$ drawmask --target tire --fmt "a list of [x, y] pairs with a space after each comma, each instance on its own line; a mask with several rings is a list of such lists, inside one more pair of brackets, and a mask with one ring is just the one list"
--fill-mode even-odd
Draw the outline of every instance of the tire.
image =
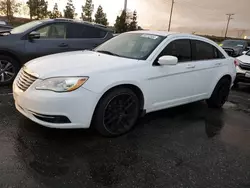
[[7, 85], [11, 85], [14, 80], [20, 68], [20, 64], [14, 59], [8, 56], [2, 55], [0, 55], [0, 86]]
[[207, 101], [208, 106], [212, 108], [220, 108], [224, 105], [227, 100], [229, 95], [231, 82], [230, 79], [226, 78], [222, 78], [217, 84], [211, 96]]
[[135, 93], [131, 89], [125, 88], [117, 88], [110, 91], [103, 96], [99, 102], [94, 113], [92, 124], [93, 126], [101, 135], [109, 137], [119, 136], [124, 134], [131, 130], [134, 126], [139, 116], [140, 108], [139, 100]]
[[239, 87], [239, 82], [236, 82], [235, 80], [233, 87], [234, 89], [238, 89]]

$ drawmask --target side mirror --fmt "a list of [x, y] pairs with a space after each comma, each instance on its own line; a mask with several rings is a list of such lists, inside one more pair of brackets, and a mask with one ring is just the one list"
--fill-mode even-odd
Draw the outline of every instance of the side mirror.
[[32, 31], [29, 35], [29, 39], [32, 39], [30, 40], [35, 39], [39, 39], [40, 37], [40, 33], [35, 31]]
[[248, 51], [243, 51], [242, 53], [244, 56], [247, 52]]
[[167, 56], [163, 56], [159, 58], [158, 63], [161, 65], [176, 65], [178, 62], [178, 58], [174, 56], [169, 56], [165, 55]]

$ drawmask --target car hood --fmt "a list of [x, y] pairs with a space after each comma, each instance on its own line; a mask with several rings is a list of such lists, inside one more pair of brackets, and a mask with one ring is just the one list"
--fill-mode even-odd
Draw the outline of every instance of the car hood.
[[51, 77], [68, 76], [88, 76], [92, 73], [103, 72], [113, 70], [123, 70], [126, 68], [134, 67], [138, 61], [138, 60], [129, 59], [95, 52], [91, 51], [77, 51], [71, 52], [62, 53], [41, 57], [33, 60], [25, 64], [28, 71], [39, 75], [39, 78], [43, 79]]
[[244, 63], [249, 63], [250, 65], [250, 56], [246, 55], [242, 55], [242, 56], [236, 58], [239, 60]]

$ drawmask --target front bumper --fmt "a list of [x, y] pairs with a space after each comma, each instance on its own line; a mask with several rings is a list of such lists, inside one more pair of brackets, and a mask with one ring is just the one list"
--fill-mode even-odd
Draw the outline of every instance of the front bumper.
[[247, 72], [248, 73], [250, 74], [250, 71], [245, 70], [241, 69], [238, 65], [236, 68], [236, 72], [237, 71], [235, 82], [237, 83], [238, 82], [250, 83], [250, 77], [247, 76]]
[[64, 129], [73, 128], [89, 128], [91, 123], [92, 118], [95, 107], [99, 99], [99, 94], [94, 93], [82, 87], [74, 91], [65, 93], [58, 93], [51, 91], [45, 91], [37, 90], [31, 86], [31, 87], [24, 92], [17, 87], [15, 81], [13, 84], [13, 92], [16, 108], [18, 111], [31, 120], [41, 125], [52, 128], [66, 128]]

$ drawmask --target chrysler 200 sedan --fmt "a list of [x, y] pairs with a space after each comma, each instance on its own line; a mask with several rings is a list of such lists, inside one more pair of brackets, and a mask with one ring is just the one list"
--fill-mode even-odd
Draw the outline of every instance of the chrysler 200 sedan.
[[138, 118], [143, 114], [167, 108], [202, 100], [206, 100], [209, 107], [221, 108], [226, 101], [231, 87], [236, 75], [236, 71], [234, 59], [228, 56], [226, 52], [215, 43], [205, 38], [186, 34], [176, 34], [164, 32], [136, 31], [122, 34], [115, 37], [101, 45], [92, 51], [78, 51], [46, 56], [27, 62], [19, 73], [13, 84], [14, 97], [17, 110], [30, 119], [39, 124], [53, 128], [88, 128], [92, 126], [104, 136], [116, 136], [126, 133], [135, 125]]

